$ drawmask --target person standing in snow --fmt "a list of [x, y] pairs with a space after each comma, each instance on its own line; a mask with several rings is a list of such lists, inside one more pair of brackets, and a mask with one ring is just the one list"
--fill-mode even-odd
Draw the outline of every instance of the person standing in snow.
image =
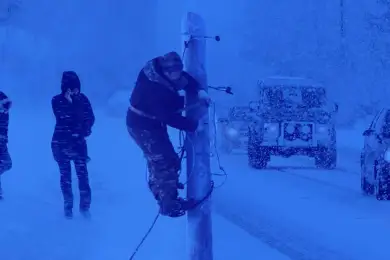
[[[130, 105], [127, 113], [126, 122], [129, 134], [143, 152], [147, 162], [149, 174], [149, 187], [160, 207], [160, 214], [167, 216], [174, 217], [182, 216], [194, 204], [178, 196], [178, 189], [183, 188], [183, 184], [179, 184], [179, 173], [181, 166], [181, 162], [169, 138], [167, 127], [168, 126], [187, 132], [196, 132], [199, 123], [181, 115], [185, 105], [184, 97], [179, 95], [179, 90], [183, 90], [197, 94], [198, 90], [198, 84], [195, 79], [187, 73], [183, 71], [183, 64], [179, 55], [175, 52], [170, 52], [161, 57], [157, 57], [147, 62], [138, 75], [137, 81], [130, 98]], [[208, 106], [210, 100], [207, 96], [203, 95], [202, 101]]]
[[78, 75], [73, 71], [65, 71], [62, 76], [61, 89], [61, 94], [57, 95], [52, 98], [52, 107], [56, 122], [51, 144], [53, 156], [59, 167], [60, 175], [60, 184], [63, 196], [65, 216], [69, 218], [73, 217], [73, 200], [71, 168], [71, 160], [74, 163], [79, 183], [80, 200], [79, 209], [82, 214], [88, 215], [91, 202], [91, 191], [87, 167], [87, 163], [89, 159], [86, 140], [86, 137], [90, 136], [92, 127], [95, 121], [95, 117], [89, 100], [84, 94], [80, 92], [80, 81]]
[[8, 149], [8, 138], [9, 116], [9, 111], [11, 107], [12, 103], [7, 96], [7, 95], [0, 91], [0, 199], [3, 199], [3, 194], [1, 181], [1, 177], [4, 173], [12, 168], [12, 161]]

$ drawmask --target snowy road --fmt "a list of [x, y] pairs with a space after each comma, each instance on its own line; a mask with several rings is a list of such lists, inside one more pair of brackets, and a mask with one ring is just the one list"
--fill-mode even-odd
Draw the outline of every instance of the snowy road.
[[360, 260], [374, 259], [381, 260], [390, 259], [390, 252], [385, 249], [390, 239], [390, 224], [388, 220], [390, 215], [390, 204], [384, 201], [380, 202], [371, 197], [365, 197], [361, 195], [357, 160], [355, 161], [348, 155], [340, 152], [340, 168], [332, 171], [319, 170], [314, 168], [314, 164], [310, 159], [300, 158], [288, 159], [276, 158], [272, 160], [269, 169], [263, 170], [248, 169], [245, 156], [237, 156], [225, 158], [224, 162], [235, 162], [225, 165], [230, 175], [228, 182], [219, 190], [215, 193], [214, 200], [215, 209], [218, 213], [256, 237], [293, 259], [318, 260], [345, 260], [349, 259]]
[[[216, 259], [234, 260], [240, 258], [248, 260], [262, 259], [323, 260], [389, 260], [390, 253], [384, 249], [390, 239], [390, 203], [362, 196], [359, 189], [358, 158], [353, 154], [340, 152], [340, 168], [333, 171], [316, 170], [313, 166], [313, 162], [305, 158], [273, 159], [269, 169], [260, 171], [248, 168], [245, 156], [222, 157], [222, 161], [229, 175], [228, 182], [214, 193], [213, 202], [215, 213], [214, 219]], [[0, 235], [0, 258], [10, 260], [33, 259], [46, 260], [61, 259], [91, 260], [126, 259], [147, 230], [156, 212], [155, 203], [145, 185], [144, 162], [140, 153], [128, 138], [123, 120], [102, 118], [99, 114], [96, 127], [90, 139], [89, 149], [92, 160], [89, 166], [93, 191], [93, 221], [85, 221], [76, 214], [75, 219], [69, 222], [62, 217], [62, 204], [58, 181], [58, 169], [51, 156], [50, 145], [53, 122], [50, 111], [37, 122], [37, 115], [24, 113], [23, 118], [11, 117], [10, 134], [10, 151], [14, 161], [14, 168], [4, 176], [5, 199], [0, 206], [0, 218], [2, 225]], [[159, 259], [163, 255], [170, 259], [185, 259], [185, 218], [180, 221], [163, 218], [158, 223], [136, 259]], [[240, 229], [234, 230], [228, 223], [232, 223]], [[245, 232], [256, 238], [252, 239]], [[274, 250], [264, 245], [272, 246]]]

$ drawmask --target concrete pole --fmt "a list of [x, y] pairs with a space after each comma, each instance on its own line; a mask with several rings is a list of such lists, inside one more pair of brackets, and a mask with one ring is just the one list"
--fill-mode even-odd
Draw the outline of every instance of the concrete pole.
[[[208, 108], [204, 106], [199, 106], [195, 109], [190, 109], [186, 112], [186, 116], [196, 119], [202, 118], [199, 123], [203, 129], [195, 133], [187, 133], [186, 138], [187, 164], [187, 197], [201, 200], [210, 192], [211, 184], [210, 157], [209, 118]], [[183, 36], [184, 70], [197, 80], [199, 84], [199, 88], [208, 91], [207, 76], [205, 67], [206, 51], [206, 33], [204, 19], [199, 15], [192, 12], [187, 12], [183, 20], [182, 29]], [[188, 212], [188, 232], [187, 247], [189, 256], [189, 260], [213, 260], [212, 239], [212, 228], [210, 198], [194, 209]], [[199, 102], [197, 95], [192, 93], [186, 93], [186, 105], [191, 107]]]

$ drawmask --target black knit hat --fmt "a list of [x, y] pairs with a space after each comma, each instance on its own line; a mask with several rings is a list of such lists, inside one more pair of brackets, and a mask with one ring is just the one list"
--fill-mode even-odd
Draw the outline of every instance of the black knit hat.
[[183, 71], [183, 63], [180, 56], [177, 52], [172, 52], [174, 51], [170, 52], [161, 57], [160, 64], [162, 71], [174, 72], [178, 71], [179, 72]]
[[72, 71], [64, 71], [62, 75], [61, 85], [61, 89], [62, 93], [65, 93], [68, 89], [73, 90], [75, 89], [82, 90], [80, 89], [81, 85], [80, 80], [76, 72]]

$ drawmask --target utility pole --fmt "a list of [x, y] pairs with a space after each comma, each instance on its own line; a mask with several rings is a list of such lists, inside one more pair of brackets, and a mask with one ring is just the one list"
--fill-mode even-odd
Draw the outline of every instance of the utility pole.
[[[186, 116], [195, 120], [201, 119], [199, 123], [202, 129], [194, 133], [187, 133], [186, 138], [187, 166], [187, 198], [192, 198], [200, 201], [210, 193], [211, 185], [210, 154], [209, 119], [208, 108], [205, 106], [197, 106], [197, 108], [186, 110]], [[207, 76], [205, 67], [206, 53], [206, 35], [205, 22], [201, 16], [192, 12], [187, 12], [183, 20], [182, 28], [183, 38], [184, 70], [198, 81], [200, 89], [208, 91]], [[188, 211], [187, 217], [188, 221], [187, 228], [187, 247], [189, 260], [213, 260], [212, 239], [212, 227], [210, 197], [200, 205], [193, 209]], [[197, 93], [188, 93], [186, 95], [186, 107], [193, 107], [200, 103]]]
[[339, 0], [340, 19], [339, 23], [340, 29], [340, 50], [343, 64], [344, 62], [345, 64], [346, 54], [346, 41], [345, 22], [345, 0]]

